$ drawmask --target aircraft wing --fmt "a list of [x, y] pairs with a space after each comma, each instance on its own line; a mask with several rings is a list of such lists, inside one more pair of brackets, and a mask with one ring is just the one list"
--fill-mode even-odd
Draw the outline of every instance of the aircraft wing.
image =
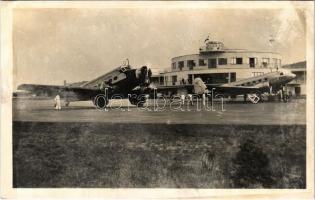
[[159, 91], [167, 91], [177, 89], [183, 89], [181, 88], [188, 89], [192, 89], [194, 86], [191, 84], [187, 84], [185, 85], [180, 85], [164, 86], [157, 86], [153, 88], [155, 88]]
[[[208, 92], [211, 92], [212, 88], [216, 93], [234, 95], [248, 94], [253, 93], [267, 91], [269, 90], [268, 87], [264, 86], [258, 86], [260, 85], [254, 86], [234, 86], [224, 85], [210, 84], [206, 84], [206, 89], [210, 91]], [[155, 87], [157, 90], [157, 92], [164, 92], [171, 91], [175, 91], [178, 89], [187, 89], [187, 91], [195, 91], [193, 90], [197, 88], [192, 84], [187, 84], [183, 85], [163, 86], [159, 86]]]
[[267, 91], [269, 90], [268, 87], [252, 86], [208, 86], [206, 87], [210, 90], [215, 89], [213, 90], [217, 93], [224, 94], [236, 95], [247, 94], [261, 92]]
[[54, 97], [55, 96], [59, 93], [62, 98], [66, 97], [73, 100], [86, 100], [91, 98], [96, 95], [100, 92], [99, 88], [96, 89], [90, 88], [75, 87], [67, 86], [46, 85], [29, 84], [21, 84], [23, 85], [19, 85], [17, 89], [19, 90], [23, 90], [28, 91], [38, 96]]

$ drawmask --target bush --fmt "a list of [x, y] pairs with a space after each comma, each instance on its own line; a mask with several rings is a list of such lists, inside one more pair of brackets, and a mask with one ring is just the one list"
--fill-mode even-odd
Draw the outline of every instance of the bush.
[[267, 156], [257, 144], [252, 140], [247, 140], [242, 144], [240, 146], [240, 151], [236, 155], [234, 159], [232, 159], [232, 167], [233, 169], [231, 173], [231, 177], [233, 181], [234, 187], [239, 188], [253, 188], [266, 187], [268, 188], [272, 186], [274, 182], [271, 172], [269, 164], [269, 160]]

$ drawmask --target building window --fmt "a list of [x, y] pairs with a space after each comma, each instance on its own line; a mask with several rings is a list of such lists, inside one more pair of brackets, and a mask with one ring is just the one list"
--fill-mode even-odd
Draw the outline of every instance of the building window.
[[176, 76], [172, 76], [172, 85], [176, 85], [177, 80], [177, 76], [175, 75]]
[[243, 64], [243, 59], [241, 58], [236, 58], [236, 64]]
[[199, 77], [203, 80], [205, 84], [221, 84], [228, 83], [229, 81], [229, 73], [209, 73], [205, 74], [195, 74], [194, 77]]
[[168, 85], [169, 82], [168, 77], [169, 76], [165, 76], [164, 79], [165, 85]]
[[281, 59], [273, 58], [272, 59], [274, 66], [278, 68], [279, 67], [281, 67]]
[[218, 65], [227, 65], [227, 58], [219, 58], [218, 61]]
[[269, 63], [270, 63], [270, 59], [268, 58], [262, 58], [262, 66], [264, 67], [268, 67]]
[[178, 67], [181, 71], [184, 66], [184, 61], [179, 61], [178, 63]]
[[194, 60], [188, 60], [187, 63], [188, 68], [191, 70], [196, 66], [196, 64]]
[[206, 63], [204, 59], [199, 59], [199, 66], [206, 66]]
[[255, 68], [255, 67], [257, 64], [258, 63], [257, 58], [251, 57], [249, 59], [249, 64], [250, 68]]
[[230, 82], [235, 82], [236, 80], [236, 74], [237, 73], [233, 72], [231, 73], [230, 74]]
[[278, 65], [278, 59], [276, 58], [272, 58], [272, 60], [274, 67], [278, 67], [276, 68], [280, 67]]
[[217, 59], [215, 58], [211, 58], [213, 59], [208, 59], [208, 68], [216, 68], [217, 66]]
[[172, 65], [172, 69], [175, 70], [176, 68], [176, 62], [173, 62]]
[[231, 60], [231, 64], [243, 64], [243, 58], [239, 57], [233, 57]]

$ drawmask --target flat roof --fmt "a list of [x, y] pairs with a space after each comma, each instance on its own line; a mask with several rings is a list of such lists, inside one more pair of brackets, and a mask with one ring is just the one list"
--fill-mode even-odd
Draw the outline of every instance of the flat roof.
[[187, 54], [174, 57], [172, 59], [181, 57], [190, 56], [204, 55], [211, 54], [229, 53], [269, 53], [281, 55], [279, 54], [281, 53], [269, 51], [260, 51], [254, 50], [238, 49], [225, 49], [221, 51], [211, 51], [202, 53], [194, 54]]

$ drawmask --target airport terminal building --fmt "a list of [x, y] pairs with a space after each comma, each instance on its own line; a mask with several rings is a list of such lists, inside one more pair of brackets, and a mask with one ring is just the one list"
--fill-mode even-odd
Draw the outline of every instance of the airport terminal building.
[[178, 56], [171, 59], [171, 69], [166, 71], [153, 74], [152, 80], [155, 85], [163, 86], [167, 87], [168, 86], [186, 84], [191, 84], [195, 77], [200, 77], [207, 84], [221, 84], [228, 83], [251, 77], [260, 75], [278, 70], [281, 66], [281, 55], [275, 52], [252, 51], [241, 49], [227, 49], [222, 42], [214, 41], [207, 41], [204, 46], [201, 47], [198, 54], [194, 54]]

